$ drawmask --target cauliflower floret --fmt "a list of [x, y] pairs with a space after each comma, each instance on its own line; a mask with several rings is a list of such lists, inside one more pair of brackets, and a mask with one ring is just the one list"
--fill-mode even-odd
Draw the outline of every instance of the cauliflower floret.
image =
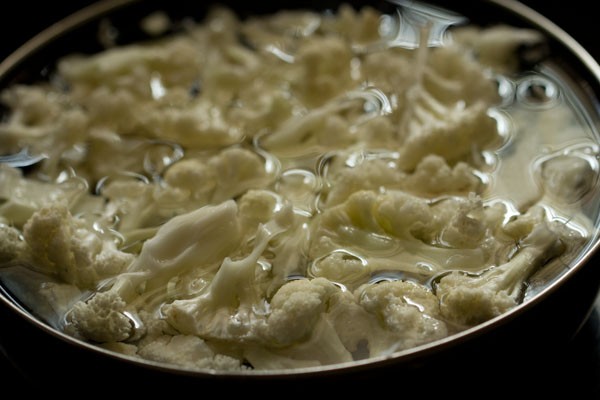
[[121, 88], [112, 89], [105, 86], [101, 86], [91, 92], [88, 98], [84, 99], [84, 104], [88, 107], [90, 120], [96, 129], [104, 129], [113, 132], [134, 132], [139, 124], [139, 118], [136, 117], [143, 106], [131, 91]]
[[[357, 290], [358, 302], [367, 312], [374, 314], [387, 331], [392, 332], [394, 337], [393, 350], [405, 349], [445, 337], [449, 333], [446, 325], [440, 317], [439, 302], [435, 295], [422, 285], [409, 281], [389, 281], [372, 284], [366, 284]], [[369, 342], [372, 357], [392, 350], [386, 347], [392, 344], [387, 341], [378, 340]]]
[[[124, 324], [97, 324], [93, 318], [94, 313], [110, 317], [116, 321], [123, 322], [122, 318], [116, 316], [114, 312], [122, 312], [130, 302], [143, 292], [152, 293], [158, 290], [166, 290], [167, 282], [179, 273], [192, 268], [201, 268], [210, 269], [232, 251], [239, 246], [239, 226], [236, 215], [237, 209], [235, 203], [231, 200], [217, 206], [206, 206], [192, 212], [172, 218], [159, 229], [154, 237], [145, 242], [140, 253], [128, 266], [124, 273], [116, 277], [107, 291], [98, 293], [86, 302], [80, 300], [73, 308], [73, 325], [79, 334], [92, 340], [107, 339], [100, 341], [123, 340], [124, 335]], [[132, 315], [138, 311], [132, 308]]]
[[349, 89], [354, 83], [348, 67], [353, 55], [349, 44], [340, 37], [323, 37], [316, 41], [309, 38], [302, 43], [296, 54], [295, 60], [301, 71], [296, 81], [292, 82], [293, 87], [306, 103], [312, 106], [319, 106], [341, 93]]
[[273, 174], [267, 171], [264, 160], [255, 153], [243, 148], [232, 147], [225, 149], [220, 153], [205, 160], [194, 158], [186, 159], [176, 163], [165, 172], [165, 180], [169, 185], [187, 194], [193, 203], [219, 203], [228, 199], [237, 197], [248, 190], [266, 187], [274, 178]]
[[337, 18], [330, 22], [335, 25], [331, 28], [338, 34], [341, 34], [347, 37], [352, 43], [368, 43], [376, 40], [380, 38], [381, 19], [381, 12], [370, 6], [363, 6], [359, 11], [348, 4], [341, 4], [337, 12]]
[[462, 162], [457, 163], [454, 167], [450, 167], [446, 162], [444, 158], [438, 155], [431, 154], [424, 157], [419, 163], [412, 174], [408, 175], [400, 187], [413, 193], [422, 194], [431, 196], [436, 195], [454, 193], [462, 193], [477, 192], [481, 191], [482, 182], [474, 173], [472, 168], [466, 163]]
[[149, 132], [149, 136], [155, 137], [176, 142], [185, 147], [206, 149], [215, 148], [220, 148], [238, 143], [242, 138], [242, 133], [236, 125], [226, 120], [218, 106], [202, 99], [183, 107], [176, 108], [169, 107], [153, 112], [144, 112], [146, 118], [143, 122], [143, 129]]
[[351, 361], [353, 357], [341, 340], [333, 321], [328, 314], [331, 298], [336, 296], [341, 289], [326, 279], [317, 278], [312, 280], [304, 279], [294, 280], [283, 285], [273, 297], [270, 303], [271, 311], [267, 316], [265, 322], [258, 326], [258, 331], [263, 347], [246, 349], [244, 355], [253, 366], [260, 369], [293, 368], [308, 366], [333, 364]]
[[224, 371], [233, 371], [243, 369], [240, 360], [229, 356], [215, 353], [202, 339], [195, 336], [183, 335], [178, 335], [172, 336], [164, 335], [141, 347], [138, 351], [138, 355], [146, 359], [178, 366], [191, 369], [206, 369]]
[[500, 265], [492, 267], [478, 274], [455, 271], [443, 276], [436, 285], [436, 294], [439, 298], [441, 313], [443, 317], [454, 323], [465, 326], [474, 326], [504, 313], [518, 305], [523, 295], [525, 281], [535, 270], [543, 265], [549, 260], [563, 252], [564, 248], [558, 235], [550, 229], [545, 221], [538, 221], [531, 232], [521, 242], [519, 250], [510, 261]]
[[184, 159], [174, 164], [166, 170], [164, 177], [165, 182], [170, 186], [186, 192], [191, 199], [196, 200], [200, 203], [208, 204], [216, 187], [217, 183], [214, 169], [201, 160], [196, 158]]
[[86, 338], [100, 343], [107, 342], [118, 342], [128, 339], [133, 333], [133, 323], [129, 317], [124, 314], [126, 310], [127, 305], [116, 292], [109, 291], [96, 293], [88, 302], [78, 301], [67, 314], [67, 321], [78, 334]]
[[335, 99], [319, 107], [311, 109], [305, 113], [298, 115], [294, 115], [280, 124], [274, 131], [262, 139], [261, 144], [272, 153], [280, 157], [305, 155], [318, 151], [322, 152], [326, 149], [337, 149], [351, 144], [356, 140], [352, 134], [347, 121], [336, 114], [347, 109], [353, 104], [346, 99], [342, 99]]
[[339, 165], [342, 160], [333, 164], [328, 172], [327, 179], [329, 180], [328, 189], [326, 193], [326, 207], [331, 207], [341, 203], [348, 199], [353, 193], [364, 190], [373, 190], [388, 189], [400, 186], [402, 181], [406, 176], [403, 172], [398, 170], [395, 165], [391, 166], [389, 160], [379, 158], [372, 160], [366, 159], [351, 168]]
[[[488, 76], [486, 70], [475, 60], [471, 57], [469, 52], [457, 46], [443, 46], [428, 53], [429, 57], [423, 78], [423, 90], [439, 102], [447, 107], [451, 108], [465, 104], [467, 110], [479, 102], [485, 103], [488, 108], [500, 100], [495, 81]], [[432, 114], [442, 110], [431, 107]], [[428, 106], [433, 106], [436, 103], [432, 102]]]
[[59, 203], [42, 208], [34, 213], [24, 226], [23, 235], [32, 255], [32, 260], [36, 267], [66, 282], [84, 288], [94, 287], [98, 281], [123, 271], [133, 260], [133, 255], [119, 251], [114, 243], [110, 243], [110, 239], [103, 239], [95, 232], [88, 228], [88, 223], [84, 220], [73, 217], [64, 203]]
[[479, 61], [483, 64], [501, 72], [510, 72], [516, 70], [520, 63], [519, 51], [526, 49], [537, 49], [531, 53], [532, 59], [525, 59], [529, 62], [536, 62], [546, 54], [547, 50], [544, 46], [546, 45], [543, 35], [538, 31], [531, 29], [517, 29], [513, 26], [502, 25], [498, 25], [484, 29], [472, 26], [459, 28], [454, 33], [454, 37], [457, 43], [461, 44], [476, 56]]
[[226, 256], [238, 248], [240, 239], [240, 231], [236, 204], [232, 199], [221, 204], [213, 206], [205, 206], [191, 212], [174, 217], [160, 227], [154, 236], [145, 242], [140, 253], [130, 265], [125, 272], [117, 278], [111, 290], [116, 290], [124, 299], [129, 300], [139, 285], [144, 282], [146, 291], [150, 291], [154, 288], [164, 288], [166, 283], [174, 276], [184, 271], [194, 268], [202, 268], [207, 269], [214, 268]]
[[267, 319], [265, 335], [268, 343], [272, 343], [276, 346], [283, 346], [304, 340], [311, 335], [314, 327], [321, 315], [327, 308], [327, 299], [338, 290], [329, 280], [322, 278], [318, 278], [311, 280], [301, 279], [292, 281], [282, 286], [275, 294], [270, 303], [271, 311]]
[[271, 255], [269, 259], [270, 269], [270, 283], [267, 289], [267, 295], [271, 295], [287, 280], [289, 275], [304, 274], [307, 261], [306, 254], [308, 250], [310, 235], [308, 224], [309, 217], [295, 213], [292, 204], [286, 199], [274, 192], [266, 190], [250, 190], [239, 199], [240, 218], [247, 238], [252, 239], [250, 235], [254, 233], [260, 224], [266, 224], [272, 220], [282, 227], [286, 227], [285, 231], [280, 233], [275, 240], [271, 242], [269, 251]]
[[254, 230], [261, 223], [265, 223], [271, 219], [277, 206], [281, 203], [281, 200], [277, 194], [273, 192], [265, 190], [249, 190], [239, 199], [238, 204], [242, 221], [247, 230]]
[[406, 173], [398, 168], [396, 161], [382, 156], [374, 159], [365, 158], [359, 163], [350, 167], [346, 165], [340, 166], [341, 160], [332, 164], [328, 170], [328, 190], [325, 203], [327, 208], [340, 203], [347, 199], [351, 194], [361, 190], [370, 190], [377, 191], [398, 189], [421, 196], [432, 197], [444, 194], [466, 194], [470, 192], [478, 192], [482, 190], [482, 182], [473, 172], [472, 168], [466, 163], [460, 162], [451, 168], [442, 156], [429, 154], [422, 159], [412, 173]]
[[14, 110], [6, 121], [0, 125], [0, 153], [7, 154], [16, 153], [24, 148], [28, 150], [30, 154], [46, 156], [38, 167], [49, 176], [54, 177], [56, 172], [54, 169], [58, 162], [73, 146], [83, 141], [88, 125], [88, 119], [83, 111], [69, 102], [63, 93], [58, 93], [48, 86], [28, 87], [20, 84], [3, 92], [1, 100]]
[[[501, 99], [494, 73], [513, 70], [521, 55], [537, 57], [544, 54], [519, 50], [536, 50], [542, 39], [540, 33], [504, 27], [455, 29], [454, 40], [407, 48], [400, 31], [415, 28], [411, 8], [385, 16], [369, 6], [359, 10], [343, 3], [337, 15], [300, 10], [240, 18], [226, 7], [210, 8], [203, 25], [187, 24], [181, 33], [152, 42], [117, 46], [95, 55], [74, 54], [59, 60], [55, 78], [40, 87], [19, 85], [4, 91], [0, 100], [12, 110], [0, 125], [0, 154], [29, 153], [40, 157], [35, 167], [21, 170], [0, 164], [0, 277], [14, 296], [52, 326], [64, 326], [64, 332], [122, 354], [196, 371], [276, 370], [337, 364], [377, 357], [435, 341], [506, 312], [523, 300], [525, 279], [535, 285], [557, 276], [537, 269], [559, 254], [565, 259], [581, 249], [584, 234], [558, 219], [548, 222], [543, 211], [570, 216], [584, 228], [590, 221], [578, 207], [598, 176], [590, 148], [574, 147], [538, 160], [536, 172], [545, 192], [527, 204], [514, 205], [500, 195], [516, 191], [493, 180], [497, 166], [499, 182], [513, 170], [500, 151], [498, 165], [487, 164], [487, 151], [503, 143], [492, 109]], [[580, 131], [566, 106], [549, 117], [564, 128], [548, 132], [546, 147], [560, 148], [572, 130]], [[429, 38], [435, 41], [460, 19], [450, 18]], [[480, 174], [491, 172], [489, 194]]]
[[[498, 137], [496, 121], [487, 114], [488, 104], [480, 101], [468, 107], [444, 107], [430, 96], [422, 94], [422, 102], [414, 101], [414, 113], [420, 116], [409, 122], [407, 130], [408, 134], [399, 150], [398, 166], [403, 170], [412, 171], [428, 154], [435, 154], [441, 156], [448, 162], [469, 161], [475, 150], [481, 150], [488, 146]], [[439, 107], [445, 108], [444, 112], [440, 112]]]
[[29, 258], [28, 247], [22, 237], [21, 232], [17, 229], [4, 223], [0, 223], [0, 264], [16, 260], [25, 260]]
[[[487, 220], [481, 199], [472, 194], [468, 198], [463, 201], [448, 201], [441, 204], [438, 208], [443, 208], [448, 203], [452, 203], [447, 206], [447, 213], [443, 213], [450, 219], [441, 231], [439, 235], [439, 240], [447, 246], [462, 248], [474, 248], [482, 245], [482, 241], [486, 240], [488, 231]], [[492, 220], [492, 227], [500, 227], [501, 221]]]
[[[256, 285], [256, 270], [258, 266], [257, 262], [267, 247], [272, 237], [280, 233], [283, 229], [274, 221], [259, 227], [254, 242], [254, 247], [250, 253], [243, 258], [234, 261], [229, 257], [225, 257], [212, 281], [199, 296], [189, 299], [177, 300], [162, 307], [162, 311], [169, 323], [181, 333], [198, 335], [204, 338], [238, 342], [256, 341], [257, 329], [263, 318], [257, 315], [256, 311], [264, 307], [261, 303], [264, 298], [264, 293], [260, 285]], [[228, 236], [223, 237], [229, 240]]]
[[107, 342], [105, 343], [98, 343], [98, 346], [112, 352], [119, 353], [131, 357], [136, 357], [137, 355], [138, 348], [136, 345], [122, 342]]
[[414, 67], [413, 69], [411, 58], [407, 56], [407, 50], [399, 48], [395, 48], [384, 52], [377, 51], [366, 55], [363, 64], [364, 75], [373, 86], [383, 89], [386, 93], [404, 93], [407, 89], [414, 81]]
[[222, 92], [229, 92], [233, 93], [240, 92], [260, 74], [263, 64], [263, 60], [257, 56], [256, 52], [246, 48], [235, 42], [233, 43], [225, 43], [221, 46], [218, 51], [213, 52], [212, 57], [208, 58], [204, 71], [204, 79], [206, 80], [205, 89], [212, 96], [217, 96], [222, 95]]
[[123, 87], [139, 96], [151, 96], [151, 89], [148, 83], [153, 74], [158, 74], [165, 86], [186, 85], [191, 84], [197, 77], [197, 71], [201, 69], [201, 60], [196, 49], [196, 43], [188, 37], [176, 36], [168, 40], [168, 45], [161, 43], [154, 45], [141, 45], [135, 44], [112, 48], [100, 53], [90, 56], [74, 55], [61, 59], [58, 66], [59, 73], [73, 85], [76, 98], [84, 100], [94, 88], [101, 86], [116, 88]]
[[[324, 210], [314, 222], [311, 229], [312, 238], [309, 255], [312, 259], [318, 260], [339, 249], [345, 249], [357, 256], [365, 263], [365, 271], [393, 270], [422, 274], [419, 265], [428, 265], [429, 273], [446, 269], [460, 268], [471, 270], [494, 264], [493, 250], [513, 243], [502, 235], [498, 227], [502, 222], [502, 218], [494, 207], [490, 207], [483, 209], [466, 206], [471, 211], [455, 217], [456, 206], [465, 200], [446, 199], [434, 202], [400, 191], [377, 193], [370, 191], [360, 191], [353, 194], [343, 203]], [[444, 245], [439, 241], [444, 230], [448, 231], [446, 236], [453, 241], [454, 246]], [[479, 233], [477, 238], [467, 238], [470, 231]], [[480, 233], [489, 231], [489, 237]], [[473, 246], [478, 240], [481, 246]], [[469, 247], [462, 247], [461, 243], [468, 244]], [[493, 236], [498, 231], [498, 237]]]
[[210, 168], [214, 171], [215, 178], [218, 184], [215, 191], [212, 196], [212, 202], [220, 202], [226, 199], [233, 198], [242, 194], [249, 189], [266, 187], [272, 181], [274, 177], [266, 170], [265, 161], [255, 153], [245, 149], [235, 148], [225, 149], [216, 156], [209, 159], [208, 164]]

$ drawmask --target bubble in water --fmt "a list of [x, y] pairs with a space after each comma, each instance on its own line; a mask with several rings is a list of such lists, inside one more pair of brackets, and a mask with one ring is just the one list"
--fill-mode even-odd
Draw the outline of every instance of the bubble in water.
[[367, 282], [370, 284], [374, 284], [382, 282], [390, 282], [402, 280], [403, 276], [403, 273], [394, 271], [395, 272], [381, 272], [373, 275], [369, 281]]
[[163, 173], [166, 168], [182, 158], [184, 154], [182, 147], [178, 144], [164, 141], [151, 141], [149, 144], [145, 154], [143, 163], [145, 171], [153, 177], [157, 176]]
[[526, 106], [531, 108], [544, 109], [550, 108], [557, 104], [559, 98], [560, 92], [555, 83], [542, 76], [537, 75], [524, 78], [517, 84], [516, 95], [517, 101]]
[[291, 169], [283, 172], [276, 186], [276, 191], [284, 195], [293, 203], [295, 210], [303, 214], [312, 215], [313, 210], [310, 208], [314, 203], [314, 199], [320, 188], [320, 183], [315, 174], [307, 170], [301, 169]]
[[368, 86], [360, 90], [348, 92], [347, 96], [351, 99], [359, 99], [364, 101], [363, 108], [364, 114], [358, 119], [356, 123], [359, 124], [365, 121], [365, 119], [369, 119], [378, 116], [391, 114], [393, 110], [390, 100], [386, 94], [381, 90], [375, 87]]
[[146, 184], [150, 183], [149, 179], [143, 175], [132, 172], [123, 171], [100, 178], [98, 181], [95, 188], [95, 194], [102, 196], [103, 192], [111, 183], [119, 181], [135, 181], [140, 182]]

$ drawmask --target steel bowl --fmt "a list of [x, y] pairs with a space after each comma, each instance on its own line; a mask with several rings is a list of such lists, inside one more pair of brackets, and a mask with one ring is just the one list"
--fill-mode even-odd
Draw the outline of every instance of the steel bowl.
[[[600, 269], [596, 265], [600, 260], [597, 252], [600, 242], [596, 234], [568, 270], [541, 288], [521, 305], [497, 318], [441, 340], [409, 350], [350, 364], [328, 366], [297, 371], [224, 373], [189, 371], [113, 353], [58, 331], [36, 317], [0, 286], [1, 337], [4, 350], [21, 379], [32, 384], [54, 386], [60, 392], [68, 391], [72, 381], [88, 387], [89, 392], [114, 390], [113, 385], [123, 384], [139, 394], [143, 388], [188, 388], [229, 390], [240, 389], [270, 393], [273, 389], [310, 394], [318, 384], [341, 390], [361, 384], [378, 396], [380, 389], [400, 390], [413, 388], [428, 393], [460, 392], [451, 385], [461, 388], [490, 388], [499, 393], [513, 384], [526, 383], [536, 393], [551, 385], [538, 375], [539, 365], [552, 358], [557, 350], [575, 336], [589, 315], [600, 287]], [[37, 34], [0, 63], [0, 88], [16, 83], [29, 83], [45, 78], [54, 61], [73, 52], [92, 53], [103, 49], [97, 38], [98, 26], [108, 19], [119, 32], [119, 42], [126, 43], [144, 39], [144, 33], [132, 22], [156, 9], [166, 10], [175, 20], [190, 16], [201, 17], [211, 2], [197, 2], [146, 0], [106, 0], [93, 3]], [[592, 56], [566, 32], [538, 12], [514, 0], [452, 1], [451, 9], [482, 25], [500, 22], [538, 29], [547, 37], [551, 56], [546, 61], [566, 76], [591, 117], [591, 128], [597, 131], [599, 124], [600, 67]], [[243, 14], [264, 13], [278, 9], [282, 5], [230, 1], [221, 1]], [[340, 3], [332, 1], [315, 3], [294, 0], [285, 3], [285, 8], [326, 9]], [[384, 10], [391, 6], [387, 1], [376, 1], [368, 3]], [[368, 2], [350, 1], [357, 6]]]

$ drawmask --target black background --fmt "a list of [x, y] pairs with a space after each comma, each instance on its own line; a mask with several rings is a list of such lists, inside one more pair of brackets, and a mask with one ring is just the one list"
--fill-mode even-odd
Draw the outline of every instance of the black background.
[[[535, 392], [542, 398], [554, 393], [578, 393], [572, 399], [600, 399], [600, 315], [597, 306], [575, 338], [567, 343], [557, 343], [557, 348], [551, 350], [551, 355], [537, 363], [533, 361], [523, 364], [516, 360], [514, 365], [492, 368], [493, 360], [482, 362], [481, 368], [490, 368], [489, 383], [485, 392], [479, 392], [481, 398], [488, 398], [499, 392], [506, 393], [507, 386], [515, 376], [523, 377], [520, 382], [527, 386], [528, 376], [541, 388]], [[68, 1], [44, 1], [20, 0], [3, 4], [5, 9], [0, 13], [0, 59], [4, 57], [44, 28], [72, 12], [91, 3], [91, 0]], [[600, 48], [597, 13], [590, 8], [594, 1], [579, 0], [559, 1], [537, 0], [524, 0], [523, 2], [540, 12], [561, 27], [587, 49], [596, 59], [600, 61]], [[15, 348], [14, 342], [3, 342], [0, 334], [0, 398], [11, 398], [2, 396], [12, 387], [25, 392], [37, 383], [37, 376], [25, 376], [20, 365], [15, 365], [11, 355], [21, 350]], [[402, 381], [402, 377], [382, 377], [381, 386], [366, 388], [377, 396], [390, 396], [381, 390], [399, 385], [401, 389], [392, 397], [401, 397], [409, 393], [404, 391], [411, 386], [411, 382]], [[431, 394], [438, 398], [444, 398], [449, 390], [454, 394], [460, 394], [460, 385], [469, 385], [469, 375], [456, 382], [456, 387], [437, 387], [434, 382], [442, 382], [438, 377], [431, 377], [432, 386], [419, 388], [423, 395]], [[57, 382], [55, 387], [46, 387], [48, 393], [58, 395], [81, 391], [67, 374], [62, 382]], [[111, 382], [104, 382], [99, 375], [94, 386], [85, 388], [82, 397], [86, 397]], [[9, 315], [0, 309], [0, 332], [11, 328]], [[532, 393], [516, 386], [512, 391], [517, 399], [521, 398], [518, 393]], [[140, 385], [139, 381], [132, 383], [123, 375], [123, 385]], [[27, 349], [29, 337], [23, 335], [22, 349]], [[266, 381], [264, 395], [278, 395], [270, 392]], [[93, 374], [94, 366], [82, 366]], [[461, 369], [461, 359], [456, 359], [456, 368]], [[539, 376], [548, 376], [548, 381], [539, 381]], [[174, 389], [172, 395], [185, 396]], [[207, 396], [209, 393], [197, 393], [196, 396]], [[597, 256], [591, 263], [599, 264]], [[298, 390], [308, 390], [299, 386]], [[59, 360], [56, 368], [60, 368]], [[35, 360], [35, 355], [29, 358]]]
[[[5, 7], [0, 14], [0, 55], [5, 55], [45, 28], [50, 24], [58, 21], [63, 17], [94, 2], [93, 0], [45, 1], [24, 0], [10, 1], [10, 7]], [[598, 13], [591, 7], [596, 1], [580, 0], [523, 0], [522, 2], [541, 13], [549, 19], [556, 23], [585, 47], [594, 55], [600, 56], [600, 46], [598, 30]], [[449, 0], [447, 4], [451, 5], [453, 1]], [[201, 0], [190, 0], [201, 2]]]

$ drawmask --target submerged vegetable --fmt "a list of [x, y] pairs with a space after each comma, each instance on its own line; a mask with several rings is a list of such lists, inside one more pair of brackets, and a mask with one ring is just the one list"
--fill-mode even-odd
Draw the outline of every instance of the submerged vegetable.
[[527, 82], [518, 68], [517, 47], [544, 44], [539, 32], [504, 26], [494, 27], [456, 26], [465, 20], [451, 13], [427, 28], [401, 16], [420, 10], [408, 8], [398, 15], [384, 15], [369, 7], [357, 10], [343, 4], [332, 14], [298, 10], [239, 19], [232, 10], [215, 6], [204, 20], [161, 40], [116, 47], [94, 55], [73, 55], [60, 60], [51, 82], [9, 87], [1, 95], [10, 112], [0, 124], [0, 151], [8, 155], [23, 150], [44, 155], [35, 167], [0, 166], [0, 278], [34, 309], [46, 302], [42, 314], [60, 330], [120, 353], [192, 369], [273, 370], [336, 364], [385, 355], [438, 340], [508, 312], [523, 301], [530, 276], [576, 255], [589, 237], [591, 222], [581, 210], [595, 189], [597, 170], [593, 139], [577, 124], [570, 103], [550, 103], [552, 118], [541, 107], [533, 110], [518, 104], [518, 95], [498, 82]]

